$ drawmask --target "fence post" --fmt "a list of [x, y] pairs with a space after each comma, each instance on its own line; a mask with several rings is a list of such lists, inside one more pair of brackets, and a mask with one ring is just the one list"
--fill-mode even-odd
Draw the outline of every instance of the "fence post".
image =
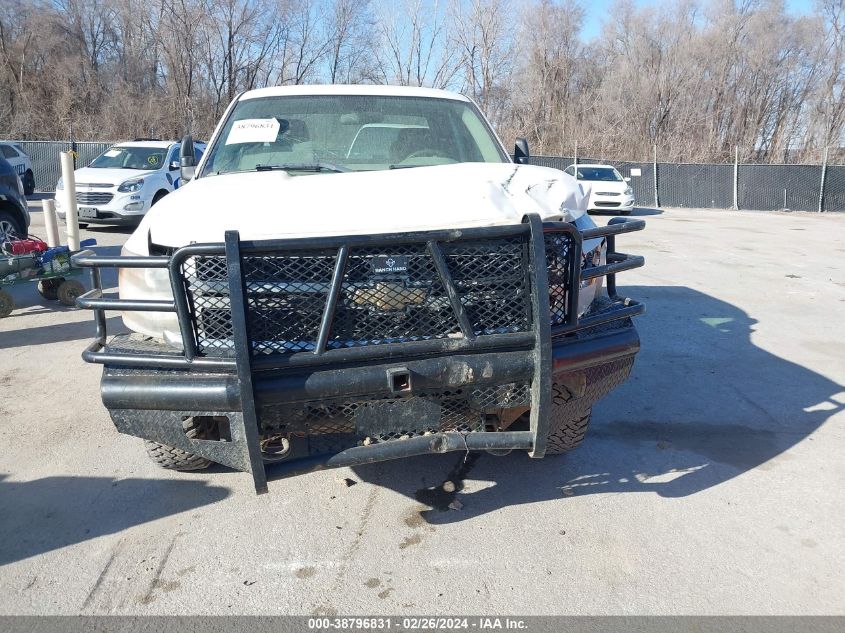
[[653, 146], [653, 169], [654, 191], [654, 206], [659, 209], [658, 177], [657, 156], [657, 146], [656, 142]]
[[818, 212], [824, 212], [824, 195], [826, 175], [828, 156], [828, 147], [824, 147], [820, 186], [819, 199]]
[[733, 210], [739, 210], [738, 201], [738, 146], [735, 146], [735, 159], [734, 163], [733, 184]]
[[578, 144], [576, 140], [574, 150], [574, 164], [577, 165], [578, 163]]

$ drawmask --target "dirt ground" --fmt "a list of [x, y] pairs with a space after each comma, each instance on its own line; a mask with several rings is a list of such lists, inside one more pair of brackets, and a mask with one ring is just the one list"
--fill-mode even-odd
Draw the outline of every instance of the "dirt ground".
[[[620, 250], [646, 255], [646, 267], [619, 276], [621, 291], [646, 303], [649, 312], [637, 321], [643, 344], [631, 378], [597, 406], [588, 440], [575, 453], [533, 461], [522, 453], [500, 458], [484, 454], [463, 466], [462, 509], [441, 511], [421, 503], [419, 491], [446, 480], [465, 456], [449, 454], [281, 479], [271, 479], [269, 495], [254, 496], [248, 476], [223, 469], [190, 474], [161, 471], [145, 459], [140, 439], [117, 434], [98, 397], [99, 368], [81, 362], [80, 353], [94, 331], [90, 314], [41, 300], [32, 284], [11, 288], [19, 308], [0, 325], [0, 614], [347, 613], [386, 614], [845, 614], [845, 494], [845, 411], [845, 215], [639, 209], [648, 229], [619, 239]], [[104, 228], [84, 230], [83, 237], [96, 237], [101, 252], [116, 253], [129, 232]], [[43, 233], [41, 213], [35, 212], [32, 232]], [[108, 322], [114, 332], [122, 326], [115, 315]]]

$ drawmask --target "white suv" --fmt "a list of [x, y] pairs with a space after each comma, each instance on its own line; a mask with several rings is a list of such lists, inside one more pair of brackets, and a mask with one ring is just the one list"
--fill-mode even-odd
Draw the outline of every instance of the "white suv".
[[0, 157], [4, 158], [13, 168], [23, 183], [24, 193], [28, 196], [33, 194], [35, 189], [35, 184], [33, 168], [30, 158], [17, 143], [9, 142], [0, 142]]
[[[178, 188], [180, 182], [179, 159], [180, 143], [172, 141], [137, 140], [114, 145], [85, 167], [75, 170], [76, 198], [80, 221], [84, 223], [136, 225], [147, 211], [164, 196]], [[61, 207], [61, 196], [56, 197], [56, 207], [59, 217], [64, 219], [66, 210]], [[201, 143], [194, 143], [197, 161], [201, 156], [206, 146]], [[55, 188], [57, 192], [63, 190], [63, 182], [60, 178]]]

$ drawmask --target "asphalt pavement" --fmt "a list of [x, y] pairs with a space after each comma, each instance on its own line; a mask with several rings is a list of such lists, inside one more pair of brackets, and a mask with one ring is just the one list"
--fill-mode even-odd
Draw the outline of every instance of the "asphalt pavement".
[[[845, 336], [845, 214], [763, 213], [684, 209], [639, 209], [647, 230], [617, 239], [620, 250], [646, 255], [646, 267], [619, 276], [620, 290], [647, 303], [648, 314], [637, 320], [643, 345], [630, 380], [596, 406], [588, 440], [572, 454], [533, 460], [524, 455], [466, 457], [455, 453], [279, 479], [270, 471], [269, 495], [255, 496], [248, 476], [221, 468], [195, 474], [159, 470], [145, 458], [141, 440], [118, 434], [98, 399], [100, 368], [83, 363], [79, 355], [93, 332], [91, 314], [43, 300], [31, 284], [11, 288], [18, 310], [0, 322], [0, 614], [730, 614], [845, 614], [845, 494]], [[431, 505], [427, 492], [461, 468], [460, 510]], [[98, 251], [117, 254], [128, 230], [91, 227], [81, 234], [98, 239]], [[35, 212], [32, 232], [43, 233], [41, 213]], [[121, 318], [112, 316], [109, 328], [118, 332]]]

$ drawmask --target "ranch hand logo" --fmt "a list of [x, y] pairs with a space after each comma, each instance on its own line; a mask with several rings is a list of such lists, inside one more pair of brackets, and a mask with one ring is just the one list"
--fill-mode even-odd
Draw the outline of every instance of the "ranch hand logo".
[[408, 269], [408, 256], [375, 256], [371, 258], [372, 272], [375, 274], [385, 274], [406, 273]]

